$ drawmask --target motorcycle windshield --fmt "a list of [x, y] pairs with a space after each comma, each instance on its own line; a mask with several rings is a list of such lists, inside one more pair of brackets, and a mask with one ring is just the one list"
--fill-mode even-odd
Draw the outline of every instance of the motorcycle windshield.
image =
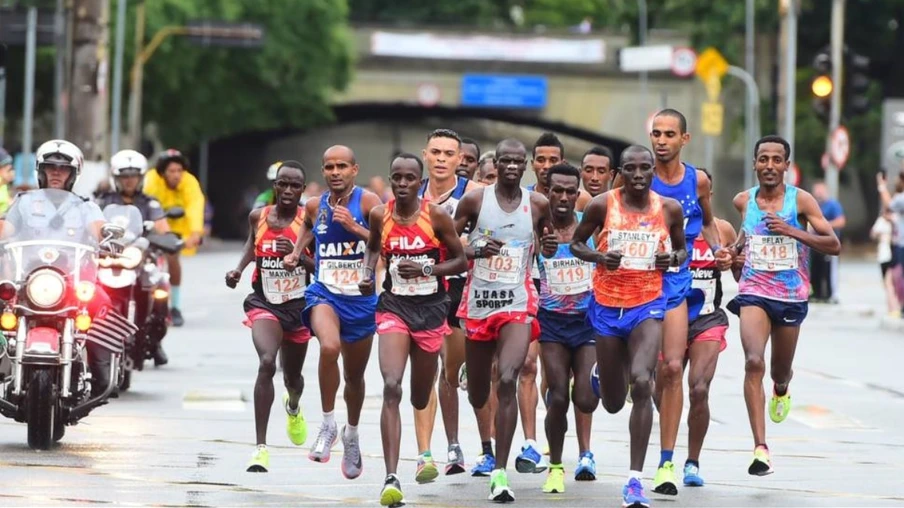
[[103, 211], [103, 215], [108, 222], [121, 227], [126, 231], [121, 241], [127, 245], [134, 243], [136, 240], [142, 236], [143, 228], [143, 220], [140, 212], [138, 208], [132, 205], [126, 205], [112, 204], [105, 207]]
[[0, 236], [6, 260], [2, 265], [3, 278], [21, 282], [31, 273], [40, 268], [52, 268], [76, 281], [91, 276], [95, 263], [94, 256], [97, 247], [101, 227], [106, 220], [97, 205], [87, 201], [70, 192], [54, 189], [41, 189], [20, 194], [13, 202], [2, 221]]

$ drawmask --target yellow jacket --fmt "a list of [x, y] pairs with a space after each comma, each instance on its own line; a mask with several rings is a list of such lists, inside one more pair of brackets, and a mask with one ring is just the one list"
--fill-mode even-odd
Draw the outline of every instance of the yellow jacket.
[[[186, 171], [182, 174], [182, 179], [175, 189], [169, 188], [164, 179], [158, 174], [156, 170], [152, 169], [145, 176], [143, 192], [159, 201], [164, 210], [177, 206], [182, 207], [185, 212], [184, 218], [176, 219], [167, 219], [171, 230], [186, 239], [192, 234], [196, 233], [203, 236], [204, 232], [204, 221], [205, 199], [198, 181], [195, 176]], [[186, 249], [182, 250], [183, 255], [190, 256], [196, 254], [196, 249]]]

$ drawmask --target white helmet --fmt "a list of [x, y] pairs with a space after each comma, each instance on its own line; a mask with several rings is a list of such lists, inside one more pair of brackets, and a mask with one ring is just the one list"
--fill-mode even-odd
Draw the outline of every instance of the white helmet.
[[45, 188], [47, 183], [43, 170], [43, 165], [54, 165], [67, 166], [73, 169], [72, 173], [66, 183], [66, 190], [71, 191], [82, 170], [84, 159], [83, 153], [77, 146], [70, 142], [65, 140], [56, 139], [48, 141], [41, 145], [36, 152], [36, 167], [38, 175], [39, 188]]
[[276, 180], [279, 169], [282, 163], [281, 161], [277, 161], [269, 166], [267, 173], [267, 179], [272, 182]]
[[141, 177], [145, 175], [148, 169], [148, 162], [146, 157], [140, 153], [134, 150], [122, 150], [115, 154], [111, 159], [111, 172], [114, 177], [121, 176], [128, 173], [138, 173]]

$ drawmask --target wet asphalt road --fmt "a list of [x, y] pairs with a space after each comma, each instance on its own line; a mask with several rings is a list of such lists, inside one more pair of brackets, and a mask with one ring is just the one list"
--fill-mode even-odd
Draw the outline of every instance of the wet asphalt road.
[[[135, 374], [132, 390], [70, 429], [58, 448], [42, 453], [27, 449], [25, 427], [10, 420], [0, 421], [0, 504], [6, 506], [113, 505], [160, 506], [377, 506], [383, 475], [379, 425], [382, 387], [375, 352], [367, 374], [367, 395], [361, 427], [365, 474], [355, 481], [344, 480], [339, 470], [340, 445], [329, 464], [309, 462], [306, 447], [293, 447], [284, 432], [284, 418], [276, 402], [270, 424], [271, 473], [247, 474], [244, 468], [253, 448], [252, 391], [257, 366], [249, 332], [241, 324], [241, 303], [246, 290], [228, 291], [223, 284], [223, 273], [235, 263], [237, 251], [206, 253], [187, 261], [185, 328], [173, 330], [165, 342], [172, 361], [168, 366]], [[812, 307], [802, 334], [792, 389], [795, 404], [787, 422], [767, 427], [776, 473], [760, 479], [745, 474], [753, 447], [742, 396], [743, 364], [735, 319], [729, 334], [729, 348], [723, 353], [712, 388], [711, 403], [713, 420], [700, 465], [708, 486], [700, 489], [682, 489], [676, 499], [652, 495], [653, 506], [904, 506], [904, 381], [899, 360], [904, 357], [904, 332], [881, 327], [883, 306], [877, 266], [866, 261], [842, 264], [842, 305]], [[565, 494], [550, 497], [539, 491], [545, 476], [509, 473], [519, 506], [620, 506], [620, 494], [627, 472], [627, 410], [614, 416], [598, 410], [592, 435], [600, 475], [594, 483], [574, 483], [569, 475]], [[402, 482], [409, 506], [485, 506], [488, 481], [463, 475], [441, 478], [425, 487], [414, 484], [416, 450], [410, 406], [403, 401]], [[310, 349], [304, 371], [307, 385], [303, 405], [309, 424], [309, 444], [313, 441], [320, 418], [317, 376], [317, 346]], [[465, 395], [461, 393], [461, 437], [470, 468], [480, 447], [475, 423]], [[659, 450], [656, 425], [645, 470], [649, 490]], [[572, 430], [566, 440], [565, 469], [570, 473], [578, 456]], [[440, 422], [434, 433], [434, 455], [444, 457], [445, 439]], [[675, 462], [682, 464], [686, 454], [686, 427], [683, 423]], [[336, 413], [340, 425], [346, 421], [341, 396]], [[277, 374], [277, 401], [283, 391]]]

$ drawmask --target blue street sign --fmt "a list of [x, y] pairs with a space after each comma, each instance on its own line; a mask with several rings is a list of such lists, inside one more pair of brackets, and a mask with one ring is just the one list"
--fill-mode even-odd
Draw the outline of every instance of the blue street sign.
[[461, 92], [461, 106], [484, 107], [538, 109], [545, 107], [547, 102], [547, 78], [543, 76], [519, 75], [503, 75], [467, 74], [462, 77]]

